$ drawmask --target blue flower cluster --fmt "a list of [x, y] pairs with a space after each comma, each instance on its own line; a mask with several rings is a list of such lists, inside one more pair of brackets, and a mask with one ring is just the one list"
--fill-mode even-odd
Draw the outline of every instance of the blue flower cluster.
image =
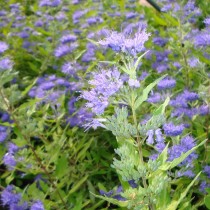
[[146, 29], [144, 25], [140, 25], [136, 32], [134, 34], [126, 33], [121, 32], [121, 33], [114, 31], [108, 31], [105, 39], [98, 42], [101, 45], [112, 49], [113, 51], [118, 52], [122, 52], [135, 57], [139, 53], [145, 50], [144, 44], [149, 38], [150, 34], [146, 32]]
[[[4, 57], [0, 59], [0, 72], [3, 71], [12, 69], [13, 65], [13, 63], [9, 57]], [[0, 41], [0, 55], [1, 55], [6, 51], [10, 48], [9, 47], [5, 42]]]
[[105, 109], [109, 104], [109, 98], [117, 92], [119, 91], [123, 84], [123, 82], [120, 77], [121, 76], [119, 71], [115, 68], [114, 69], [104, 70], [102, 70], [98, 72], [93, 73], [93, 79], [89, 81], [89, 83], [92, 87], [90, 91], [83, 91], [80, 97], [88, 101], [86, 104], [86, 107], [91, 109], [94, 114], [99, 115], [103, 114]]
[[1, 195], [1, 199], [3, 206], [6, 206], [10, 208], [10, 210], [29, 210], [27, 209], [34, 210], [44, 210], [44, 207], [41, 201], [39, 200], [37, 200], [31, 203], [31, 204], [22, 201], [22, 197], [20, 193], [16, 193], [13, 185], [9, 185], [2, 191]]

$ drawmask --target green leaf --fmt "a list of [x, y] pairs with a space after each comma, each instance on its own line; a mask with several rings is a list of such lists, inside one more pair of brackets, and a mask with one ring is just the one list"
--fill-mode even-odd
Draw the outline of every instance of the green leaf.
[[43, 99], [36, 99], [38, 98], [30, 100], [29, 101], [22, 104], [14, 111], [19, 110], [20, 110], [20, 111], [25, 109], [28, 110], [29, 108], [33, 108], [31, 107], [33, 106], [37, 103], [41, 101]]
[[167, 26], [167, 22], [163, 19], [156, 15], [153, 16], [155, 23], [156, 23], [163, 26]]
[[167, 76], [165, 75], [156, 80], [152, 83], [147, 86], [143, 91], [143, 94], [137, 98], [137, 99], [134, 103], [134, 110], [136, 110], [142, 103], [148, 99], [148, 96], [150, 92], [155, 86], [156, 84], [164, 78]]
[[36, 184], [35, 182], [29, 186], [27, 190], [27, 195], [32, 199], [37, 200], [35, 199], [39, 200], [42, 200], [44, 197], [44, 193], [38, 189], [37, 190]]
[[150, 50], [147, 51], [140, 56], [138, 58], [136, 62], [135, 61], [134, 70], [136, 71], [139, 64], [143, 56], [145, 56], [149, 51]]
[[160, 161], [161, 163], [161, 165], [165, 163], [167, 159], [168, 155], [168, 147], [169, 143], [168, 143], [160, 155], [158, 156], [157, 161]]
[[[12, 140], [14, 144], [15, 143], [18, 147], [23, 147], [27, 145], [28, 145], [28, 143], [26, 139], [20, 136], [17, 136], [19, 137]], [[16, 134], [18, 133], [16, 132], [15, 132]]]
[[15, 178], [15, 177], [14, 173], [11, 173], [10, 175], [6, 177], [5, 181], [8, 186]]
[[82, 178], [79, 182], [76, 183], [70, 191], [69, 190], [68, 196], [78, 190], [85, 181], [87, 180], [88, 176], [87, 174], [86, 176]]
[[28, 64], [30, 67], [30, 69], [37, 73], [39, 73], [39, 70], [37, 66], [33, 63], [32, 62], [28, 62]]
[[18, 72], [15, 72], [11, 70], [5, 70], [7, 71], [0, 72], [0, 88], [1, 86], [4, 87], [2, 86], [8, 82], [12, 81], [14, 78], [14, 77], [18, 75]]
[[114, 65], [115, 64], [117, 63], [114, 61], [98, 61], [101, 63], [105, 63]]
[[111, 198], [98, 195], [95, 194], [91, 192], [91, 195], [92, 193], [95, 197], [100, 198], [104, 200], [109, 202], [110, 203], [117, 205], [121, 207], [126, 207], [128, 205], [128, 201], [119, 201], [115, 199]]
[[180, 23], [176, 20], [178, 19], [176, 19], [169, 14], [167, 13], [162, 13], [162, 14], [167, 21], [170, 22], [171, 25], [174, 26], [178, 26], [179, 24]]
[[208, 196], [205, 196], [204, 201], [205, 204], [208, 209], [210, 209], [210, 195], [206, 195]]
[[169, 189], [167, 185], [165, 182], [163, 189], [159, 195], [158, 197], [157, 208], [158, 209], [162, 209], [162, 210], [166, 208], [168, 205], [169, 204], [171, 203], [170, 188]]
[[66, 155], [62, 155], [58, 160], [56, 166], [55, 175], [59, 178], [63, 177], [66, 173], [67, 174], [69, 166], [68, 165], [68, 157], [67, 159]]
[[91, 39], [87, 38], [86, 39], [97, 46], [99, 46], [99, 43]]
[[85, 50], [84, 50], [80, 52], [76, 55], [75, 60], [77, 60], [87, 51]]
[[76, 198], [76, 200], [75, 207], [71, 210], [81, 210], [82, 208], [82, 203], [83, 199], [82, 194], [78, 194]]
[[91, 145], [94, 139], [93, 138], [91, 139], [86, 143], [84, 144], [82, 150], [78, 153], [77, 157], [77, 161], [80, 160], [82, 161], [86, 156], [86, 153], [89, 148]]
[[118, 0], [116, 1], [119, 6], [120, 6], [120, 9], [123, 13], [125, 10], [125, 1], [123, 0]]
[[[95, 203], [92, 207], [88, 208], [85, 209], [87, 210], [92, 210], [99, 209], [98, 207], [99, 207], [106, 201], [103, 200], [98, 201], [100, 202]], [[101, 209], [100, 207], [101, 210], [103, 209]]]
[[[177, 200], [173, 200], [169, 206], [168, 206], [166, 210], [177, 210], [178, 205], [181, 203], [181, 202], [186, 196], [189, 190], [195, 182], [201, 173], [202, 172], [198, 173], [198, 174], [188, 186], [184, 192], [182, 193], [181, 194], [179, 199]], [[163, 209], [158, 209], [161, 210]]]
[[153, 113], [153, 116], [156, 115], [164, 114], [165, 113], [165, 109], [168, 104], [170, 100], [170, 99], [171, 98], [167, 97], [164, 103], [159, 106]]
[[210, 194], [210, 188], [207, 188], [205, 189], [208, 194]]
[[24, 97], [31, 89], [36, 83], [37, 79], [35, 79], [29, 86], [25, 88], [25, 90], [21, 93], [21, 97]]
[[43, 35], [50, 36], [52, 35], [50, 32], [46, 31], [39, 27], [38, 29], [37, 27], [38, 32], [42, 33]]

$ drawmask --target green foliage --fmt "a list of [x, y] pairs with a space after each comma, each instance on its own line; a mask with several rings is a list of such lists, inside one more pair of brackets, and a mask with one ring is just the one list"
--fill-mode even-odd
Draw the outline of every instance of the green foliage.
[[163, 104], [155, 110], [154, 109], [153, 115], [147, 122], [145, 125], [139, 125], [139, 129], [141, 134], [144, 135], [146, 135], [147, 131], [152, 130], [154, 130], [158, 128], [163, 125], [166, 121], [164, 113], [165, 111], [165, 109], [168, 104], [170, 99], [168, 97]]
[[138, 97], [137, 96], [139, 95], [135, 95], [134, 100], [134, 110], [138, 109], [140, 105], [148, 99], [148, 96], [150, 92], [155, 86], [155, 84], [156, 86], [158, 82], [164, 78], [165, 78], [166, 75], [162, 76], [161, 78], [159, 78], [147, 86], [143, 91], [142, 95]]
[[[205, 196], [204, 201], [205, 204], [208, 209], [210, 209], [210, 193], [208, 193], [209, 194]], [[209, 192], [209, 189], [207, 189], [208, 191]]]
[[198, 178], [201, 173], [201, 172], [197, 174], [197, 175], [193, 180], [187, 187], [184, 191], [185, 192], [182, 192], [178, 200], [172, 200], [172, 201], [166, 209], [169, 210], [176, 210], [181, 201], [185, 198], [188, 192], [192, 186]]
[[107, 118], [107, 121], [105, 125], [107, 129], [108, 130], [112, 131], [113, 134], [119, 138], [122, 138], [129, 139], [136, 136], [137, 135], [137, 131], [135, 126], [128, 122], [128, 111], [126, 107], [121, 108], [123, 109], [117, 108], [116, 107], [115, 112], [116, 114], [112, 116]]
[[122, 146], [117, 149], [115, 149], [115, 153], [120, 157], [120, 160], [114, 158], [113, 163], [111, 166], [116, 169], [117, 173], [121, 176], [123, 181], [128, 181], [133, 180], [136, 182], [142, 177], [146, 175], [146, 170], [145, 166], [140, 164], [139, 159], [138, 151], [133, 148], [132, 145], [127, 144], [123, 144], [123, 146]]

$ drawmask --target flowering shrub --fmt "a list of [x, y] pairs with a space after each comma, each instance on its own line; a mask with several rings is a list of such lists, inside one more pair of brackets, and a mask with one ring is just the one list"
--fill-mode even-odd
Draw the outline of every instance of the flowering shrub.
[[1, 184], [0, 205], [1, 209], [21, 210], [85, 209], [89, 210], [100, 209], [126, 209], [159, 210], [210, 209], [210, 152], [209, 137], [210, 89], [209, 70], [210, 60], [210, 13], [207, 1], [198, 2], [193, 0], [179, 1], [170, 0], [144, 1], [127, 0], [123, 1], [81, 0], [56, 0], [20, 1], [1, 0], [0, 5], [0, 123], [0, 153], [1, 159], [0, 172]]

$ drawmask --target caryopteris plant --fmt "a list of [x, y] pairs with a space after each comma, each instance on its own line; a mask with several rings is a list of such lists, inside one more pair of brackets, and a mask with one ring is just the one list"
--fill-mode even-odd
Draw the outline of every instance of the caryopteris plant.
[[[116, 62], [110, 64], [115, 66], [111, 68], [109, 62], [102, 62], [108, 65], [99, 66], [99, 71], [93, 74], [93, 78], [88, 82], [91, 86], [90, 91], [83, 91], [80, 97], [87, 100], [86, 106], [92, 110], [96, 117], [85, 125], [86, 129], [101, 127], [112, 132], [116, 139], [119, 148], [115, 149], [116, 156], [113, 160], [111, 167], [115, 169], [120, 181], [119, 186], [115, 189], [108, 192], [101, 190], [101, 195], [94, 195], [111, 203], [128, 209], [159, 210], [165, 209], [170, 210], [174, 210], [190, 201], [191, 198], [187, 196], [190, 187], [198, 183], [199, 171], [192, 181], [185, 184], [184, 190], [180, 191], [180, 187], [183, 187], [183, 183], [178, 179], [185, 174], [192, 173], [193, 160], [197, 158], [196, 149], [205, 143], [204, 141], [197, 145], [195, 139], [188, 134], [182, 134], [185, 128], [185, 124], [175, 125], [167, 120], [168, 112], [167, 107], [170, 102], [170, 97], [166, 97], [165, 101], [159, 106], [146, 106], [149, 95], [156, 85], [161, 86], [161, 82], [166, 81], [167, 75], [161, 77], [156, 79], [152, 78], [153, 81], [147, 85], [149, 78], [138, 80], [138, 75], [141, 68], [139, 65], [144, 56], [147, 52], [144, 46], [150, 35], [146, 31], [146, 25], [138, 25], [132, 33], [109, 31], [104, 39], [98, 42], [98, 44], [112, 49], [120, 59]], [[114, 108], [112, 110], [113, 115], [105, 109], [109, 106]], [[142, 119], [147, 113], [150, 114], [146, 119]]]
[[17, 210], [103, 210], [112, 209], [125, 210], [130, 209], [139, 210], [203, 210], [210, 209], [210, 146], [209, 141], [210, 67], [210, 12], [209, 1], [186, 0], [0, 0], [0, 180], [0, 209]]

